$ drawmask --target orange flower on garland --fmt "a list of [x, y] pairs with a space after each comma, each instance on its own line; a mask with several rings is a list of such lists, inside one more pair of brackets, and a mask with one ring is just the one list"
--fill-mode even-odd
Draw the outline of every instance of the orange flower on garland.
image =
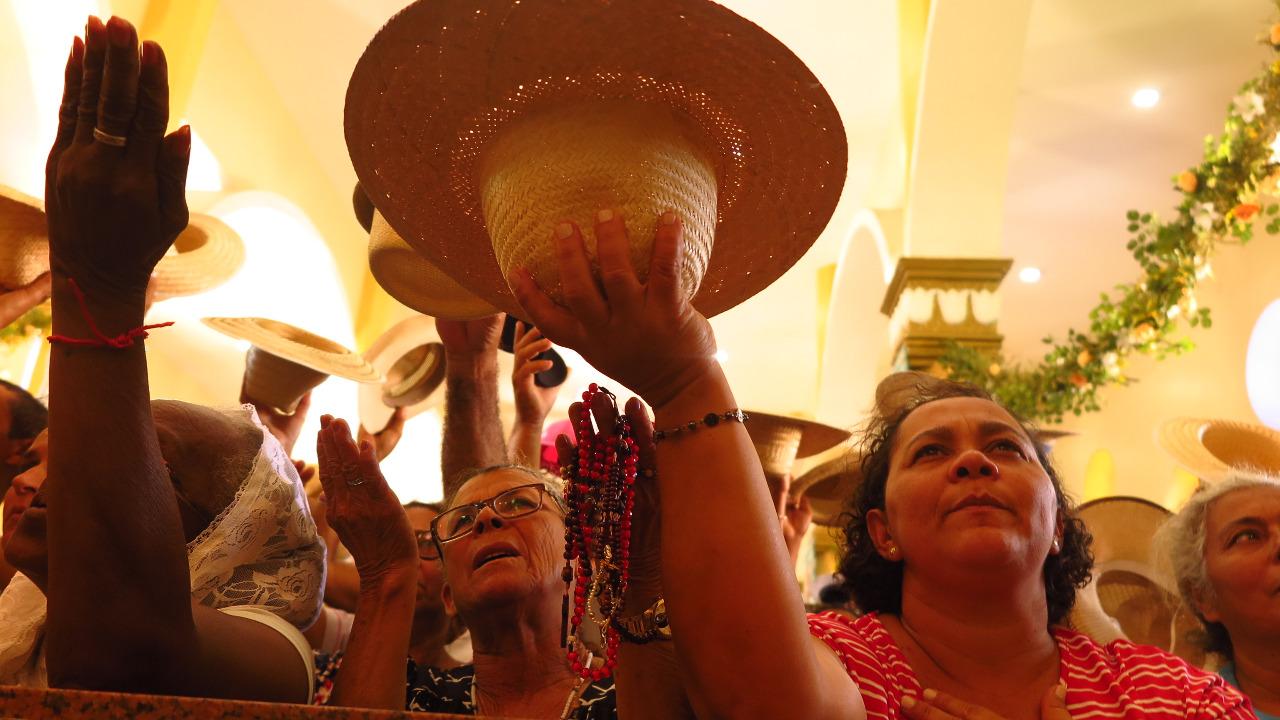
[[1240, 220], [1246, 221], [1253, 217], [1261, 208], [1258, 204], [1250, 203], [1242, 203], [1235, 206], [1231, 212], [1232, 216]]

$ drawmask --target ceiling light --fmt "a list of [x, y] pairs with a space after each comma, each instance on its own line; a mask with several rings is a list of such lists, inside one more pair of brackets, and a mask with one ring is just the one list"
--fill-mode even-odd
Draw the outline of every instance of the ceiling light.
[[1041, 273], [1040, 268], [1029, 266], [1022, 268], [1019, 272], [1018, 277], [1021, 282], [1028, 284], [1034, 284], [1039, 282], [1041, 278]]
[[1149, 109], [1156, 106], [1159, 102], [1161, 98], [1161, 94], [1156, 88], [1141, 88], [1134, 93], [1131, 99], [1133, 106], [1142, 109]]

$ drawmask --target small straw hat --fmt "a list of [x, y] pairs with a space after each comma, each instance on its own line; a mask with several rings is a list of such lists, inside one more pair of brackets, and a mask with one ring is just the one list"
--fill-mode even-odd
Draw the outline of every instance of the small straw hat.
[[444, 349], [431, 318], [418, 315], [399, 322], [382, 335], [363, 355], [374, 370], [387, 378], [383, 384], [366, 383], [359, 386], [359, 414], [361, 425], [373, 432], [378, 432], [385, 428], [395, 408], [407, 407], [407, 417], [411, 417], [439, 403], [446, 370]]
[[862, 479], [861, 467], [862, 453], [850, 450], [833, 459], [815, 466], [795, 480], [790, 488], [793, 497], [807, 497], [813, 512], [813, 522], [823, 526], [832, 527], [841, 526], [840, 517], [848, 507]]
[[673, 209], [685, 224], [682, 290], [706, 316], [722, 312], [764, 289], [798, 260], [826, 226], [843, 189], [847, 160], [846, 133], [833, 103], [817, 79], [788, 48], [753, 23], [707, 0], [652, 0], [628, 2], [498, 0], [479, 5], [458, 0], [419, 0], [396, 15], [374, 37], [355, 68], [346, 96], [345, 133], [354, 168], [369, 197], [408, 244], [474, 294], [500, 310], [520, 314], [505, 278], [515, 266], [525, 266], [554, 298], [560, 291], [551, 237], [556, 223], [569, 218], [584, 228], [589, 253], [596, 211], [619, 209], [631, 233], [631, 260], [644, 280], [658, 215]]
[[0, 185], [0, 287], [11, 289], [27, 285], [49, 269], [49, 249], [47, 224], [42, 202], [38, 199], [24, 194], [12, 188]]
[[[149, 289], [155, 302], [174, 297], [197, 294], [211, 289], [229, 280], [245, 261], [243, 240], [229, 226], [213, 216], [192, 213], [187, 226], [174, 241], [173, 245], [155, 267]], [[27, 284], [49, 268], [48, 229], [42, 202], [12, 189], [0, 186], [0, 285], [11, 288]]]
[[154, 301], [158, 302], [168, 298], [198, 294], [213, 289], [230, 279], [243, 264], [246, 255], [243, 242], [238, 234], [218, 218], [208, 215], [192, 213], [187, 227], [180, 233], [169, 250], [156, 266], [151, 283], [154, 290]]
[[766, 474], [770, 476], [781, 476], [790, 475], [797, 459], [809, 457], [839, 445], [851, 436], [851, 432], [799, 417], [783, 416], [747, 410], [748, 420], [745, 424]]
[[1187, 638], [1199, 627], [1193, 618], [1180, 611], [1176, 589], [1165, 585], [1158, 572], [1152, 539], [1160, 525], [1172, 514], [1165, 508], [1141, 498], [1117, 496], [1097, 499], [1081, 505], [1076, 511], [1093, 538], [1094, 567], [1090, 583], [1079, 591], [1068, 621], [1071, 626], [1103, 644], [1119, 638], [1126, 638], [1136, 643], [1156, 646], [1198, 664], [1204, 659]]
[[364, 383], [381, 383], [384, 379], [363, 357], [335, 342], [282, 322], [260, 318], [204, 318], [203, 323], [228, 336], [249, 342], [253, 345], [246, 357], [245, 394], [257, 402], [265, 403], [280, 414], [291, 414], [304, 394], [332, 375]]
[[371, 273], [380, 286], [397, 301], [414, 310], [429, 316], [461, 320], [474, 319], [496, 314], [496, 309], [467, 290], [424, 258], [398, 236], [376, 209], [372, 213], [368, 256]]
[[1229, 420], [1180, 417], [1167, 421], [1158, 428], [1155, 435], [1156, 443], [1180, 464], [1203, 481], [1212, 483], [1223, 480], [1232, 468], [1246, 468], [1280, 476], [1280, 432], [1263, 426]]

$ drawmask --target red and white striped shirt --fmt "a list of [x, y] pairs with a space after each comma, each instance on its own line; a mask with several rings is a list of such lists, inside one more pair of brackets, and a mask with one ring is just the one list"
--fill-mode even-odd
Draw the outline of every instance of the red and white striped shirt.
[[[1199, 670], [1180, 659], [1156, 648], [1120, 640], [1102, 647], [1080, 632], [1058, 627], [1053, 631], [1060, 650], [1060, 675], [1067, 687], [1066, 703], [1073, 720], [1121, 718], [1131, 720], [1152, 718], [1189, 719], [1231, 718], [1241, 720], [1256, 720], [1248, 701], [1216, 675]], [[895, 720], [901, 716], [900, 701], [904, 694], [919, 696], [923, 689], [903, 654], [874, 612], [853, 620], [831, 612], [809, 616], [810, 632], [834, 650], [859, 688], [870, 720]]]

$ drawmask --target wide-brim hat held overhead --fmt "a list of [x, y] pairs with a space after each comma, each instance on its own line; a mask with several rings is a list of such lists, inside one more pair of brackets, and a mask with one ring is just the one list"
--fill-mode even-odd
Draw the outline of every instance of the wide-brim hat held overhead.
[[406, 419], [439, 404], [443, 397], [442, 389], [445, 377], [446, 366], [444, 348], [431, 317], [417, 316], [399, 322], [378, 338], [363, 355], [374, 370], [386, 378], [382, 384], [366, 383], [359, 386], [359, 417], [363, 426], [374, 433], [384, 429], [396, 408], [406, 408]]
[[49, 251], [47, 222], [41, 201], [12, 188], [0, 185], [0, 288], [12, 289], [27, 285], [49, 269]]
[[813, 515], [813, 522], [823, 526], [833, 527], [842, 525], [841, 517], [850, 506], [854, 495], [862, 481], [861, 464], [863, 457], [859, 452], [851, 450], [833, 459], [813, 467], [794, 481], [790, 490], [792, 497], [808, 499]]
[[1194, 618], [1178, 611], [1177, 589], [1166, 585], [1158, 568], [1152, 537], [1172, 513], [1158, 504], [1136, 497], [1116, 496], [1097, 499], [1080, 505], [1077, 512], [1093, 539], [1091, 547], [1094, 563], [1091, 582], [1079, 591], [1069, 618], [1070, 625], [1103, 644], [1122, 637], [1137, 643], [1152, 645], [1179, 655], [1198, 665], [1203, 659], [1188, 637], [1198, 626]]
[[1156, 443], [1187, 470], [1206, 482], [1218, 482], [1224, 479], [1232, 469], [1250, 469], [1280, 477], [1280, 432], [1264, 426], [1230, 420], [1181, 417], [1164, 422], [1156, 431]]
[[338, 343], [289, 324], [269, 319], [250, 318], [204, 318], [203, 323], [232, 338], [248, 341], [252, 345], [246, 357], [246, 366], [243, 392], [252, 402], [264, 404], [276, 412], [287, 415], [292, 414], [304, 394], [332, 375], [363, 383], [382, 383], [384, 378], [364, 357]]
[[852, 432], [801, 417], [786, 416], [746, 410], [749, 419], [745, 424], [766, 475], [775, 476], [790, 475], [797, 459], [806, 458], [833, 448], [848, 439]]
[[[178, 235], [172, 246], [155, 267], [150, 288], [155, 302], [174, 297], [196, 294], [210, 290], [229, 280], [242, 265], [245, 258], [244, 244], [237, 233], [216, 217], [192, 212], [187, 227]], [[47, 222], [41, 201], [0, 185], [0, 286], [12, 288], [27, 284], [49, 269], [49, 254]]]
[[354, 70], [346, 97], [344, 133], [359, 182], [388, 223], [420, 255], [486, 303], [517, 316], [521, 314], [505, 280], [515, 267], [524, 266], [554, 299], [561, 295], [551, 237], [558, 222], [571, 219], [583, 229], [589, 254], [594, 255], [593, 226], [599, 209], [619, 210], [631, 234], [631, 260], [644, 280], [658, 219], [673, 210], [684, 224], [683, 292], [705, 316], [723, 312], [765, 288], [801, 258], [829, 221], [845, 182], [848, 144], [838, 112], [819, 81], [789, 49], [758, 26], [717, 4], [703, 0], [655, 0], [601, 3], [594, 0], [499, 1], [421, 0], [398, 13], [373, 38]]
[[398, 302], [424, 315], [461, 320], [469, 320], [496, 314], [498, 310], [468, 291], [409, 246], [391, 227], [357, 183], [353, 192], [353, 207], [357, 220], [369, 234], [368, 258], [371, 273], [378, 284]]

